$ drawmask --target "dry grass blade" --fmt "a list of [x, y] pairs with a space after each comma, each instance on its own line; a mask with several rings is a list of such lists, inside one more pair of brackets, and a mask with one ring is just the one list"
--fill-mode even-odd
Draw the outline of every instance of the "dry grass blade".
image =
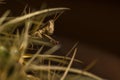
[[11, 11], [6, 11], [0, 19], [0, 25], [5, 21], [7, 17], [10, 12]]
[[32, 62], [39, 54], [42, 50], [44, 46], [41, 46], [41, 47], [32, 57], [26, 64], [24, 67], [27, 68]]
[[[2, 25], [2, 27], [1, 26], [0, 31], [2, 31], [4, 29], [6, 28], [2, 28], [7, 26], [8, 26], [19, 23], [22, 21], [24, 21], [24, 20], [32, 17], [37, 15], [41, 15], [49, 12], [60, 11], [68, 10], [70, 8], [49, 8], [51, 9], [47, 9], [38, 11], [24, 15], [25, 16], [18, 17], [14, 19], [9, 21]], [[8, 30], [8, 27], [7, 28]]]
[[[43, 57], [48, 58], [46, 57], [55, 58], [64, 59], [65, 57], [65, 60], [71, 60], [71, 58], [66, 56], [67, 57], [63, 56], [51, 55], [38, 55], [38, 57]], [[77, 59], [74, 59], [74, 61], [79, 63], [83, 63], [83, 62]]]
[[22, 39], [23, 41], [20, 47], [20, 51], [21, 50], [23, 49], [24, 51], [27, 47], [28, 41], [28, 36], [29, 38], [28, 33], [30, 26], [30, 22], [28, 20], [26, 23], [25, 31], [22, 35]]
[[66, 55], [66, 56], [70, 55], [70, 54], [76, 47], [79, 43], [80, 42], [76, 42]]
[[75, 49], [73, 55], [69, 64], [63, 75], [60, 80], [64, 80], [66, 76], [69, 71], [74, 59], [77, 51], [77, 49]]
[[[38, 55], [37, 58], [44, 58], [46, 60], [51, 60], [51, 61], [60, 63], [64, 64], [68, 64], [68, 61], [72, 59], [70, 57], [66, 57], [65, 61], [64, 59], [65, 57], [64, 56], [50, 55]], [[24, 59], [28, 59], [33, 57], [35, 55], [31, 55], [27, 54], [26, 56], [26, 53], [23, 57]], [[79, 63], [83, 63], [83, 62], [77, 59], [74, 59], [74, 61]]]
[[60, 45], [56, 45], [54, 46], [50, 49], [48, 51], [44, 52], [44, 55], [49, 55], [53, 53], [60, 48]]
[[93, 69], [93, 67], [97, 62], [97, 60], [92, 61], [88, 66], [87, 66], [82, 70], [85, 71], [90, 70], [92, 67]]
[[52, 47], [54, 45], [49, 42], [41, 40], [33, 39], [35, 38], [30, 38], [29, 41], [30, 42], [34, 44], [44, 45], [47, 46]]
[[[79, 69], [71, 68], [70, 67], [69, 72], [75, 73], [81, 75], [81, 74], [87, 76], [88, 76], [94, 79], [99, 80], [103, 80], [103, 79], [91, 73], [84, 71], [84, 72], [81, 70]], [[28, 70], [37, 70], [37, 71], [41, 70], [46, 71], [48, 69], [48, 65], [43, 65], [39, 66], [35, 65], [30, 65], [28, 68]], [[68, 68], [67, 67], [55, 66], [51, 65], [49, 68], [52, 70], [63, 71], [64, 71]]]
[[23, 59], [22, 57], [24, 54], [27, 48], [28, 44], [28, 32], [31, 24], [29, 20], [26, 22], [25, 32], [23, 32], [21, 37], [22, 41], [20, 47], [19, 45], [19, 49], [21, 54], [20, 53], [21, 56], [19, 60], [20, 63], [23, 63], [24, 59], [23, 61], [24, 57]]

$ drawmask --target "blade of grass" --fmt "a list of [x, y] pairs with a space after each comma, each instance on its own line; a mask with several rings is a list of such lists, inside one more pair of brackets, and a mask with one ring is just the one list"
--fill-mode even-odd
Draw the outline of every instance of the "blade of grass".
[[0, 25], [5, 21], [10, 12], [9, 10], [7, 11], [6, 11], [0, 19]]
[[76, 42], [66, 55], [66, 56], [70, 55], [70, 54], [76, 47], [79, 43], [80, 42]]
[[[58, 59], [59, 57], [60, 60], [65, 58], [67, 60], [71, 60], [71, 58], [66, 56], [67, 57], [63, 56], [53, 55], [54, 54], [50, 55], [41, 55], [43, 54], [36, 56], [38, 57], [51, 58], [57, 58]], [[30, 55], [30, 53], [28, 54], [26, 54], [22, 57], [25, 58], [30, 58], [34, 55]], [[83, 62], [77, 59], [74, 59], [74, 61], [79, 63], [83, 63]]]
[[26, 64], [25, 67], [26, 69], [32, 62], [39, 54], [43, 49], [44, 46], [41, 46], [41, 47], [33, 56]]
[[53, 53], [60, 48], [60, 45], [56, 45], [54, 46], [47, 51], [43, 53], [45, 54], [43, 55], [49, 55]]
[[85, 71], [89, 70], [96, 64], [97, 60], [92, 61], [88, 66], [87, 66], [82, 70]]
[[[97, 80], [104, 80], [102, 78], [91, 73], [84, 71], [84, 72], [81, 70], [79, 69], [71, 68], [70, 67], [69, 72], [75, 73], [81, 75], [87, 76], [93, 78]], [[32, 64], [26, 69], [31, 70], [31, 69], [34, 70], [41, 70], [46, 71], [48, 69], [48, 65], [40, 65], [42, 66], [32, 65]], [[68, 68], [66, 67], [56, 66], [52, 66], [51, 64], [50, 69], [53, 70], [64, 71]]]
[[24, 55], [24, 54], [27, 48], [28, 42], [28, 32], [31, 25], [30, 21], [28, 20], [26, 23], [25, 32], [21, 34], [23, 35], [21, 37], [22, 41], [21, 44], [19, 48], [21, 55], [20, 59], [19, 60], [20, 63], [22, 64], [24, 60], [25, 59], [21, 57]]
[[[57, 11], [62, 11], [70, 9], [68, 8], [49, 8], [51, 9], [46, 9], [34, 12], [24, 15], [25, 16], [18, 17], [14, 19], [9, 21], [2, 25], [2, 27], [0, 27], [0, 32], [6, 28], [2, 28], [8, 26], [9, 26], [10, 29], [10, 25], [17, 24], [20, 22], [25, 20], [25, 19], [33, 17], [33, 16], [40, 15], [45, 13]], [[13, 27], [13, 26], [12, 25], [12, 27]], [[7, 28], [8, 30], [8, 27]]]
[[60, 80], [64, 80], [68, 73], [72, 64], [76, 54], [77, 50], [77, 47], [74, 51], [73, 55], [69, 64], [63, 75]]

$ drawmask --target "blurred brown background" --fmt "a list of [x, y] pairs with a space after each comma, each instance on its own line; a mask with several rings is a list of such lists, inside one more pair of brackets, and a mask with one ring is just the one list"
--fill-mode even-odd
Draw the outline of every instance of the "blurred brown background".
[[[62, 45], [61, 50], [61, 52], [65, 52], [64, 53], [68, 51], [76, 41], [79, 41], [80, 42], [79, 46], [79, 50], [76, 58], [78, 58], [82, 60], [86, 63], [86, 65], [90, 63], [92, 60], [97, 59], [99, 60], [95, 67], [92, 69], [90, 71], [97, 74], [98, 75], [102, 76], [100, 77], [108, 78], [108, 80], [120, 80], [120, 2], [116, 0], [70, 0], [5, 0], [7, 1], [6, 4], [2, 5], [0, 5], [0, 10], [1, 10], [0, 14], [2, 14], [5, 10], [10, 9], [11, 11], [11, 15], [15, 15], [15, 16], [19, 15], [22, 11], [26, 4], [32, 9], [39, 10], [41, 6], [42, 3], [46, 3], [48, 8], [53, 7], [67, 7], [72, 9], [69, 11], [67, 11], [56, 21], [55, 32], [56, 39], [59, 40]], [[76, 66], [79, 68], [79, 65]]]

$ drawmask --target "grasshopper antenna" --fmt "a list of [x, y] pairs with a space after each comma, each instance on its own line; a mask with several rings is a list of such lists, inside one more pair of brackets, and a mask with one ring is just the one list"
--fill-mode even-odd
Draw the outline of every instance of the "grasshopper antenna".
[[62, 12], [57, 15], [57, 12], [56, 14], [54, 18], [53, 17], [54, 22], [64, 13]]

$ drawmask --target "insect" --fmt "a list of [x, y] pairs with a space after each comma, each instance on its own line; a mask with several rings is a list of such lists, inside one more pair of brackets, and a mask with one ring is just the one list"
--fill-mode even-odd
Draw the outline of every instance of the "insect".
[[51, 35], [54, 33], [54, 24], [57, 19], [62, 13], [62, 12], [57, 16], [56, 16], [52, 19], [48, 21], [46, 25], [45, 25], [40, 29], [33, 33], [33, 36], [36, 37], [43, 38], [43, 36], [47, 37], [50, 41], [51, 42], [58, 43], [58, 41], [57, 41], [50, 36]]
[[33, 33], [33, 36], [42, 38], [42, 35], [48, 34], [46, 35], [52, 35], [54, 32], [54, 20], [49, 20], [47, 24], [44, 28], [40, 29]]

